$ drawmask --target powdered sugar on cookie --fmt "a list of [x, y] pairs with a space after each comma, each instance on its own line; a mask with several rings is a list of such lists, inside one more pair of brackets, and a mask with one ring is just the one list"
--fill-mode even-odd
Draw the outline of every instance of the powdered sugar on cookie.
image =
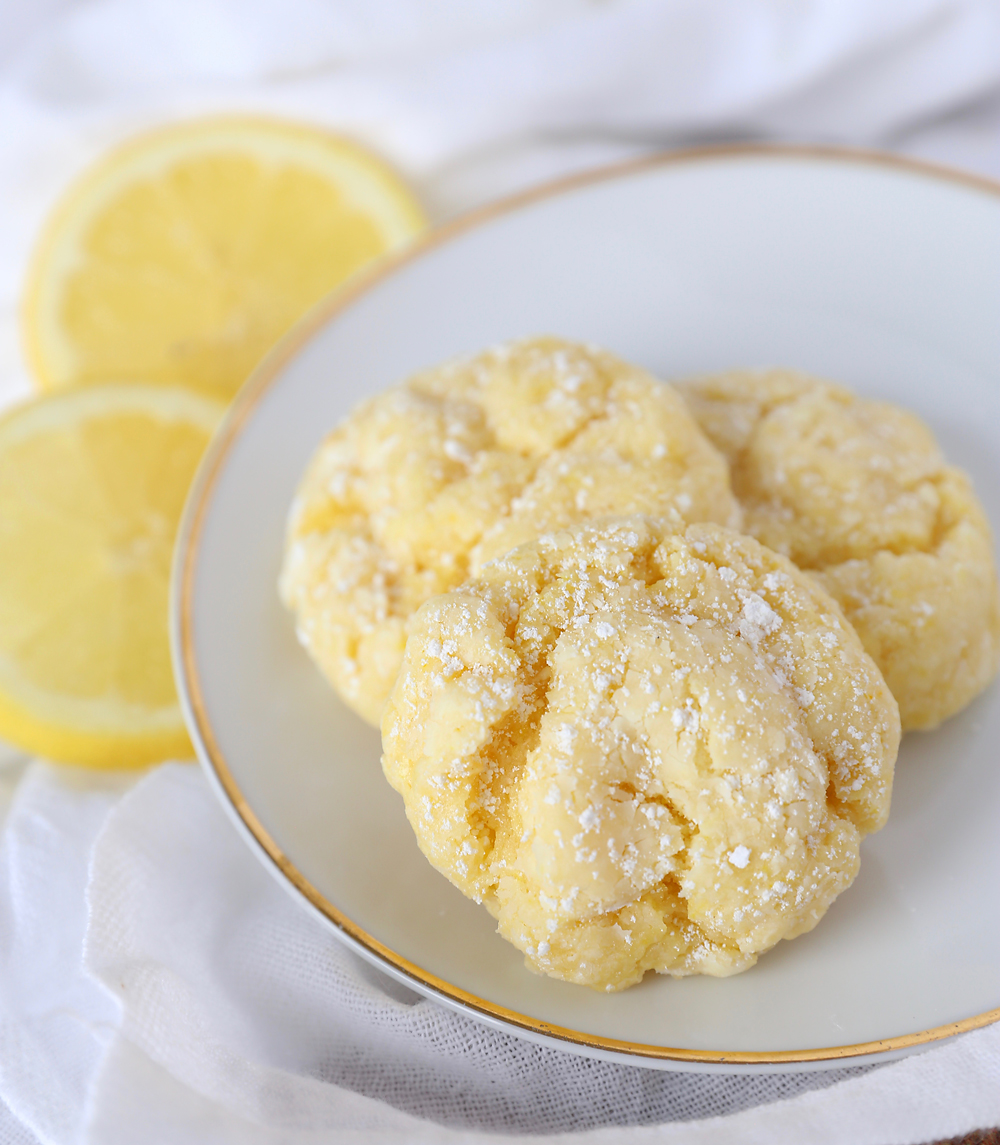
[[857, 873], [859, 839], [886, 820], [899, 732], [897, 707], [877, 670], [831, 599], [789, 563], [752, 540], [714, 525], [677, 526], [636, 516], [587, 524], [528, 543], [485, 567], [478, 578], [426, 602], [415, 616], [403, 666], [383, 718], [383, 768], [403, 799], [419, 842], [431, 862], [467, 894], [486, 904], [535, 970], [602, 989], [622, 989], [651, 969], [671, 974], [730, 974], [745, 968], [774, 943], [809, 930]]
[[454, 586], [515, 545], [582, 520], [613, 513], [677, 514], [682, 521], [712, 520], [732, 525], [740, 520], [724, 461], [697, 427], [679, 396], [668, 385], [603, 351], [550, 337], [502, 346], [419, 375], [364, 404], [327, 438], [310, 464], [291, 510], [281, 585], [282, 599], [295, 614], [299, 637], [340, 696], [365, 719], [375, 724], [400, 664], [409, 616], [428, 597]]
[[730, 461], [733, 488], [745, 511], [745, 531], [813, 573], [838, 601], [899, 702], [903, 728], [930, 728], [960, 710], [991, 681], [1000, 663], [1000, 602], [990, 529], [967, 475], [947, 464], [933, 436], [914, 414], [887, 403], [863, 400], [844, 389], [792, 371], [740, 371], [682, 383], [680, 387], [702, 427]]

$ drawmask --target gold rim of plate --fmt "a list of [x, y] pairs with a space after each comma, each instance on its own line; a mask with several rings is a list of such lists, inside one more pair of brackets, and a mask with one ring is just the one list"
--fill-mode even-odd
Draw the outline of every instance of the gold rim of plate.
[[577, 188], [625, 177], [658, 167], [739, 157], [810, 159], [884, 167], [965, 186], [1000, 198], [1000, 182], [940, 165], [864, 149], [804, 145], [750, 144], [700, 147], [655, 154], [558, 179], [474, 210], [416, 240], [402, 252], [381, 260], [374, 270], [358, 274], [347, 288], [334, 291], [298, 323], [263, 360], [241, 390], [202, 463], [185, 512], [175, 563], [173, 634], [177, 656], [178, 686], [192, 716], [189, 730], [204, 766], [212, 773], [245, 828], [291, 885], [344, 935], [418, 989], [465, 1008], [491, 1022], [501, 1022], [522, 1031], [583, 1049], [656, 1060], [724, 1065], [775, 1065], [843, 1060], [900, 1051], [958, 1035], [1000, 1021], [1000, 1008], [922, 1031], [859, 1044], [785, 1051], [715, 1051], [643, 1044], [582, 1033], [513, 1011], [460, 989], [405, 958], [378, 941], [334, 906], [297, 868], [268, 833], [245, 798], [217, 742], [203, 698], [194, 650], [192, 610], [195, 573], [204, 516], [218, 475], [245, 422], [287, 364], [321, 327], [398, 269], [457, 236], [525, 206]]

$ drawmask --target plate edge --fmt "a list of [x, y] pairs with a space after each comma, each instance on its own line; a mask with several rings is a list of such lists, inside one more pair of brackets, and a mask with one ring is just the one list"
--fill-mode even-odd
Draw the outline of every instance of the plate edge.
[[229, 452], [255, 408], [285, 366], [320, 328], [391, 274], [424, 254], [491, 220], [573, 190], [667, 166], [739, 158], [819, 160], [840, 164], [881, 167], [954, 184], [1000, 197], [1000, 181], [917, 159], [871, 150], [820, 145], [740, 144], [699, 147], [661, 152], [563, 177], [487, 204], [433, 230], [398, 253], [384, 257], [313, 307], [270, 351], [247, 379], [204, 457], [188, 497], [176, 543], [171, 580], [170, 637], [176, 684], [186, 722], [200, 761], [228, 802], [228, 807], [280, 875], [353, 946], [358, 945], [395, 977], [491, 1025], [498, 1023], [529, 1035], [641, 1063], [642, 1059], [731, 1066], [815, 1063], [847, 1064], [852, 1060], [908, 1051], [1000, 1021], [1000, 1008], [919, 1032], [851, 1045], [787, 1051], [711, 1051], [649, 1045], [582, 1033], [506, 1009], [453, 986], [389, 949], [343, 914], [304, 877], [268, 833], [243, 796], [216, 741], [202, 697], [194, 652], [192, 604], [195, 572], [201, 529], [216, 479]]

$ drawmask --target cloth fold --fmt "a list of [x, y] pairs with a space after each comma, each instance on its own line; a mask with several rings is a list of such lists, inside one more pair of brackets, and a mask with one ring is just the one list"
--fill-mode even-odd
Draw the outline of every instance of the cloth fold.
[[93, 1076], [120, 1016], [117, 1003], [86, 973], [81, 958], [86, 919], [85, 893], [88, 877], [88, 853], [108, 814], [132, 780], [128, 777], [81, 771], [70, 772], [37, 762], [25, 772], [9, 811], [0, 848], [0, 1096], [11, 1114], [44, 1140], [70, 1141], [77, 1133]]

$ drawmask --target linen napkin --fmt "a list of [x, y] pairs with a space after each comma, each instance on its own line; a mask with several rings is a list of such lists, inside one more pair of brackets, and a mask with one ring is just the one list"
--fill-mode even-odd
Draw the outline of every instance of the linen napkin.
[[[1000, 1026], [980, 1031], [895, 1064], [818, 1073], [716, 1076], [614, 1066], [524, 1043], [411, 994], [350, 953], [270, 878], [224, 817], [197, 769], [169, 764], [135, 780], [26, 762], [0, 755], [0, 1020], [0, 1142], [239, 1142], [478, 1140], [491, 1133], [580, 1141], [843, 1141], [906, 1145], [1000, 1123]], [[101, 151], [136, 130], [182, 115], [252, 110], [311, 120], [351, 134], [387, 157], [416, 187], [436, 220], [542, 179], [666, 146], [729, 138], [789, 138], [887, 146], [1000, 175], [1000, 6], [992, 0], [821, 0], [805, 5], [776, 0], [512, 0], [503, 5], [467, 0], [92, 0], [28, 29], [57, 3], [6, 0], [5, 27], [22, 29], [0, 79], [0, 405], [31, 390], [16, 335], [16, 311], [27, 254], [42, 219], [67, 181]]]

